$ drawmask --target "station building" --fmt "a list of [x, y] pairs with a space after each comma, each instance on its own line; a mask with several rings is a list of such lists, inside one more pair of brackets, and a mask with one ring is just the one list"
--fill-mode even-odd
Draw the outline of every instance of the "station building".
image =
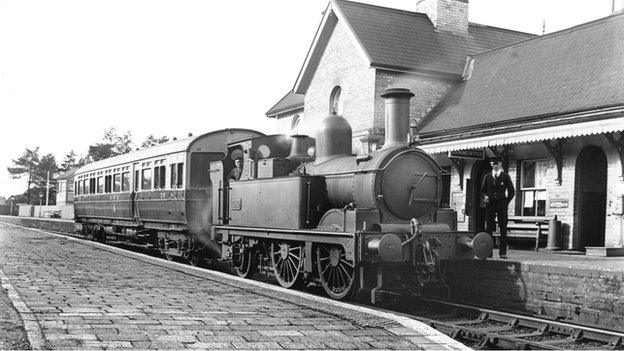
[[443, 203], [457, 211], [459, 230], [483, 230], [485, 213], [479, 192], [481, 179], [489, 169], [488, 157], [501, 157], [516, 186], [517, 196], [510, 206], [510, 216], [556, 218], [562, 222], [563, 249], [583, 250], [587, 247], [600, 247], [599, 254], [608, 254], [609, 249], [624, 246], [624, 36], [624, 14], [616, 13], [608, 17], [561, 31], [540, 36], [470, 23], [467, 0], [420, 0], [415, 5], [417, 13], [340, 0], [331, 0], [292, 91], [267, 112], [267, 117], [275, 119], [278, 133], [313, 135], [317, 122], [334, 112], [348, 119], [353, 129], [353, 147], [359, 153], [370, 152], [383, 144], [384, 104], [381, 95], [388, 88], [409, 88], [415, 95], [411, 102], [412, 138], [449, 172], [443, 179]]

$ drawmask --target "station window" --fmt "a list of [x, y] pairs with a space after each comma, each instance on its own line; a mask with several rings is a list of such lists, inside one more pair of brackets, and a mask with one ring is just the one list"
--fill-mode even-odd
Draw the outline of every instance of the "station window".
[[163, 166], [158, 166], [154, 168], [154, 188], [157, 189], [164, 189], [166, 186], [166, 168], [163, 164]]
[[116, 192], [120, 192], [121, 190], [121, 175], [118, 173], [113, 175], [113, 191]]
[[121, 191], [129, 191], [130, 189], [130, 173], [128, 172], [123, 172], [121, 175]]
[[176, 164], [171, 164], [170, 167], [170, 171], [171, 175], [170, 180], [170, 184], [172, 189], [181, 188], [183, 183], [183, 163], [178, 163]]
[[149, 169], [144, 169], [142, 170], [142, 174], [141, 189], [144, 190], [149, 190], [151, 189], [152, 181], [152, 172], [151, 168], [147, 168]]
[[104, 181], [103, 176], [98, 176], [97, 179], [97, 193], [99, 194], [104, 192]]
[[548, 169], [548, 162], [544, 160], [527, 160], [521, 162], [521, 186], [520, 188], [522, 205], [521, 215], [526, 216], [546, 216], [546, 199], [547, 195], [545, 187], [546, 173]]
[[341, 97], [341, 90], [342, 90], [340, 86], [335, 86], [332, 91], [330, 97], [330, 109], [329, 113], [331, 114], [342, 115], [343, 113], [343, 105]]

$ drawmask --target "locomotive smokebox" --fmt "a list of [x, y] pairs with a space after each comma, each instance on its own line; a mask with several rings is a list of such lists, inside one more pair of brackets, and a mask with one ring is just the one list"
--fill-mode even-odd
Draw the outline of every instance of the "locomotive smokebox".
[[322, 120], [316, 134], [316, 157], [315, 164], [319, 164], [331, 159], [344, 156], [352, 156], [352, 132], [351, 127], [348, 122], [344, 117], [333, 114]]
[[385, 91], [381, 96], [385, 101], [385, 141], [382, 149], [386, 149], [392, 147], [406, 145], [408, 138], [410, 123], [410, 100], [414, 95], [409, 89], [399, 88], [392, 88]]

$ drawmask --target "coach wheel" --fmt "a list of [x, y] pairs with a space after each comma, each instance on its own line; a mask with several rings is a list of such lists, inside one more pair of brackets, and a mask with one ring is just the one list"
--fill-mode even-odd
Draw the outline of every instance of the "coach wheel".
[[232, 247], [232, 261], [234, 269], [237, 275], [244, 278], [250, 278], [256, 272], [258, 264], [257, 260], [257, 256], [253, 250], [249, 248], [243, 247], [242, 243], [235, 243]]
[[354, 263], [346, 258], [346, 254], [344, 248], [338, 245], [320, 244], [316, 250], [317, 256], [316, 258], [320, 281], [324, 289], [329, 296], [334, 299], [342, 299], [348, 296], [354, 285], [354, 278], [355, 274]]
[[272, 242], [270, 253], [272, 266], [276, 279], [282, 287], [290, 288], [301, 283], [301, 271], [303, 264], [303, 245], [294, 243], [282, 242]]

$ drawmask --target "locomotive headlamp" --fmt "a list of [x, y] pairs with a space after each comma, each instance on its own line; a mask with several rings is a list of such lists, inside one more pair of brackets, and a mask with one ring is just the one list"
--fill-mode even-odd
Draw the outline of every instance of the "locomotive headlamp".
[[373, 131], [369, 130], [366, 135], [359, 139], [362, 143], [364, 151], [370, 154], [371, 153], [379, 148], [379, 143], [381, 140], [381, 136], [377, 135]]
[[401, 262], [403, 259], [403, 248], [401, 239], [397, 235], [393, 234], [386, 234], [382, 236], [372, 239], [368, 241], [366, 246], [369, 254], [379, 256], [383, 261], [390, 262]]

